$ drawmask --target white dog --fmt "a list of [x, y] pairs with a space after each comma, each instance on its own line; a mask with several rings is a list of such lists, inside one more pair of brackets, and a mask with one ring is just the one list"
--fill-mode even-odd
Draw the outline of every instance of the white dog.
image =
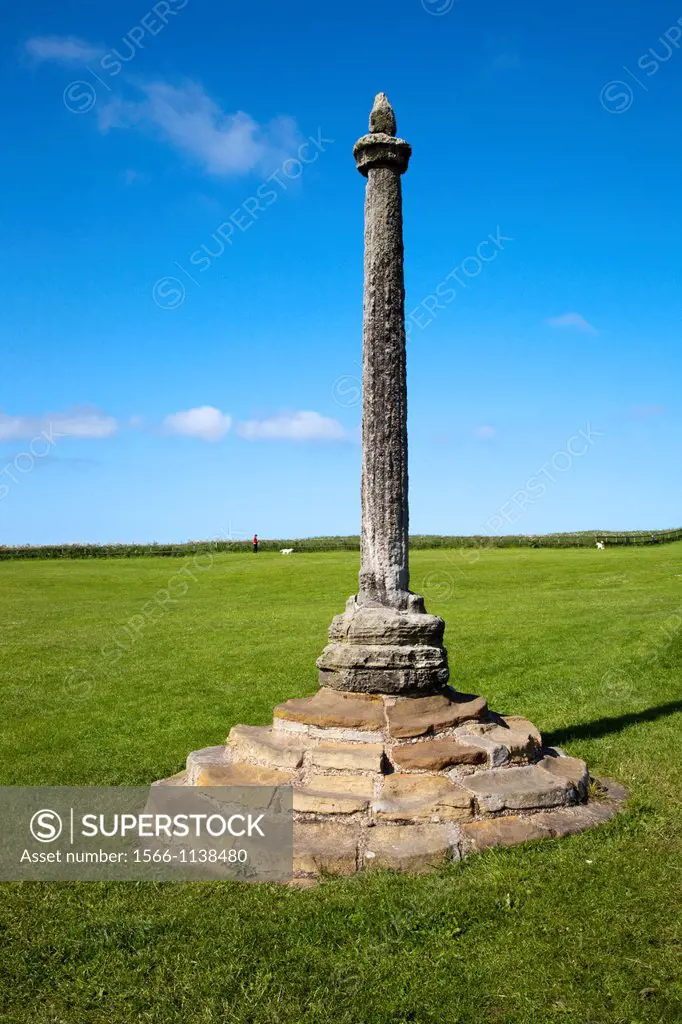
[[597, 549], [602, 550], [606, 549], [605, 548], [605, 543], [601, 541], [597, 541], [596, 544]]
[[295, 550], [292, 548], [287, 548], [285, 549], [281, 549], [281, 554], [284, 555], [290, 555]]

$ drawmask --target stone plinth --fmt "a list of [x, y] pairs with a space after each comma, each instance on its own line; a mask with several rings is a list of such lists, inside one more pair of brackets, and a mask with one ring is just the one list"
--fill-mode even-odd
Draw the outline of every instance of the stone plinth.
[[502, 717], [489, 710], [484, 699], [445, 688], [437, 695], [422, 697], [358, 694], [324, 688], [307, 698], [291, 700], [276, 707], [271, 727], [233, 726], [225, 744], [190, 754], [185, 772], [165, 784], [262, 786], [292, 785], [294, 814], [294, 878], [303, 884], [322, 875], [346, 876], [372, 868], [422, 872], [488, 847], [573, 834], [608, 820], [624, 801], [624, 791], [616, 786], [600, 787], [590, 778], [585, 762], [543, 746], [539, 731], [527, 719]]
[[355, 596], [348, 599], [345, 613], [334, 618], [329, 630], [329, 643], [317, 661], [320, 685], [346, 691], [410, 695], [440, 692], [447, 683], [449, 675], [447, 653], [442, 644], [445, 623], [441, 618], [425, 613], [421, 598], [411, 594], [410, 607], [400, 610], [377, 604], [361, 604]]

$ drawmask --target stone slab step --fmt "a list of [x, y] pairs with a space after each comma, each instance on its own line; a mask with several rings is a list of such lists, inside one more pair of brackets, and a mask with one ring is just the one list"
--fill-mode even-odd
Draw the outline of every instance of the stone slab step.
[[525, 818], [513, 815], [469, 822], [461, 827], [467, 852], [481, 852], [495, 846], [511, 846], [532, 840], [549, 838], [551, 834], [541, 821], [542, 815], [538, 814]]
[[196, 785], [196, 781], [200, 772], [204, 769], [210, 767], [220, 767], [227, 764], [227, 747], [223, 745], [203, 748], [196, 751], [192, 751], [187, 757], [186, 766], [187, 776], [189, 785]]
[[590, 775], [586, 763], [580, 759], [564, 755], [558, 755], [552, 748], [548, 748], [550, 753], [538, 762], [538, 767], [548, 772], [559, 780], [564, 780], [573, 786], [581, 798], [585, 798], [590, 780]]
[[488, 767], [493, 768], [499, 767], [509, 762], [510, 758], [510, 754], [507, 747], [495, 742], [487, 737], [487, 735], [475, 735], [467, 734], [461, 738], [468, 744], [478, 748], [485, 753], [488, 763]]
[[419, 775], [395, 773], [386, 777], [381, 792], [380, 798], [373, 803], [373, 813], [378, 820], [398, 822], [405, 821], [431, 821], [435, 819], [443, 821], [459, 821], [471, 817], [473, 802], [471, 794], [445, 776]]
[[291, 734], [283, 732], [275, 732], [269, 727], [237, 725], [230, 730], [227, 743], [234, 758], [250, 758], [276, 768], [297, 769], [303, 761], [304, 749]]
[[440, 825], [414, 825], [400, 826], [378, 825], [367, 830], [367, 844], [363, 859], [363, 868], [388, 869], [400, 872], [423, 873], [429, 871], [458, 856], [457, 848], [451, 844], [447, 828]]
[[344, 728], [377, 732], [383, 730], [385, 726], [383, 703], [382, 698], [370, 694], [346, 693], [328, 688], [321, 688], [311, 697], [290, 700], [275, 707], [273, 717], [307, 725], [323, 728]]
[[294, 826], [294, 857], [293, 866], [295, 875], [312, 875], [317, 876], [325, 874], [340, 876], [349, 876], [357, 871], [359, 830], [346, 824], [340, 826], [332, 823], [316, 824], [296, 822]]
[[493, 769], [468, 776], [459, 780], [461, 786], [475, 797], [481, 813], [493, 813], [507, 809], [512, 810], [545, 808], [558, 806], [571, 802], [575, 799], [573, 786], [563, 778], [558, 778], [536, 765]]
[[351, 773], [342, 775], [330, 775], [320, 774], [311, 776], [306, 782], [294, 788], [293, 797], [294, 811], [323, 814], [351, 814], [366, 811], [374, 794], [375, 781], [372, 777]]
[[618, 783], [615, 788], [607, 791], [605, 800], [592, 800], [588, 803], [575, 806], [567, 806], [537, 812], [525, 817], [510, 815], [468, 822], [461, 826], [464, 843], [464, 853], [482, 851], [495, 846], [510, 846], [536, 839], [559, 838], [578, 834], [609, 821], [623, 806], [627, 798], [627, 793]]
[[315, 767], [357, 771], [381, 772], [382, 768], [384, 748], [382, 743], [374, 743], [321, 741], [318, 746], [311, 748], [310, 763]]
[[465, 740], [448, 739], [429, 739], [411, 743], [394, 744], [391, 753], [391, 759], [398, 768], [409, 770], [432, 770], [439, 771], [455, 765], [472, 765], [485, 763], [487, 759], [487, 752], [478, 747], [467, 744]]
[[535, 753], [537, 747], [536, 740], [529, 729], [513, 729], [504, 725], [482, 725], [473, 722], [468, 728], [473, 736], [480, 736], [490, 741], [496, 745], [505, 747], [511, 759], [526, 758]]
[[540, 732], [536, 726], [528, 720], [520, 716], [502, 716], [502, 719], [509, 728], [521, 732], [526, 732], [532, 736], [538, 748], [542, 748], [542, 737]]
[[417, 873], [430, 871], [459, 856], [484, 851], [496, 846], [508, 847], [535, 840], [555, 838], [578, 834], [607, 821], [617, 813], [625, 798], [622, 790], [616, 799], [537, 812], [527, 816], [511, 815], [465, 822], [459, 826], [459, 832], [454, 842], [447, 825], [433, 824], [392, 825], [383, 823], [363, 830], [346, 822], [331, 821], [323, 824], [297, 822], [294, 826], [294, 873], [299, 876], [316, 877], [323, 875], [350, 876], [360, 869], [382, 868], [397, 871]]
[[269, 787], [290, 785], [293, 777], [293, 772], [242, 762], [206, 766], [199, 771], [194, 785], [200, 787], [204, 786]]
[[612, 818], [618, 809], [612, 804], [606, 803], [592, 802], [586, 805], [570, 806], [538, 813], [532, 817], [540, 819], [543, 826], [551, 838], [562, 838], [567, 836], [580, 834], [588, 829], [604, 823]]
[[394, 738], [409, 738], [434, 734], [463, 723], [468, 720], [479, 719], [487, 711], [487, 702], [484, 698], [472, 695], [459, 694], [452, 691], [447, 691], [443, 694], [427, 697], [412, 697], [398, 698], [394, 704], [388, 707], [387, 712], [389, 735]]

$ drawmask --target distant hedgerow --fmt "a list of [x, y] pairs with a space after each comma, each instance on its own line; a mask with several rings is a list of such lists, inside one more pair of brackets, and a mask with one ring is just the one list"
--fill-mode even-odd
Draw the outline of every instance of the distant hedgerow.
[[[477, 536], [415, 535], [410, 537], [410, 547], [415, 549], [452, 548], [466, 547], [497, 548], [513, 547], [558, 548], [593, 547], [597, 541], [603, 541], [607, 546], [644, 545], [674, 542], [682, 539], [682, 529], [660, 531], [637, 531], [625, 533], [591, 531], [542, 535]], [[54, 559], [121, 558], [157, 556], [164, 557], [181, 557], [206, 551], [243, 553], [251, 550], [251, 540], [207, 540], [173, 544], [143, 543], [97, 545], [93, 544], [0, 546], [0, 560], [21, 559]], [[359, 550], [360, 545], [359, 536], [319, 537], [296, 539], [259, 540], [260, 551], [275, 551], [289, 546], [300, 552]]]

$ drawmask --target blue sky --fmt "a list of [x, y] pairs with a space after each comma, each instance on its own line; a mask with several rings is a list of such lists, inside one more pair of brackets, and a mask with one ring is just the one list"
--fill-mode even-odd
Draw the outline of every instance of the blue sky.
[[187, 0], [107, 5], [40, 0], [6, 11], [0, 65], [6, 99], [2, 107], [3, 290], [0, 455], [0, 543], [159, 541], [226, 536], [286, 537], [358, 532], [363, 180], [351, 159], [377, 90], [387, 91], [414, 154], [404, 184], [408, 330], [411, 527], [413, 532], [490, 533], [671, 527], [682, 525], [680, 378], [682, 372], [679, 207], [682, 11], [674, 5], [580, 1], [561, 11], [541, 0], [512, 5], [500, 0], [349, 0], [341, 6], [261, 1], [256, 7]]

